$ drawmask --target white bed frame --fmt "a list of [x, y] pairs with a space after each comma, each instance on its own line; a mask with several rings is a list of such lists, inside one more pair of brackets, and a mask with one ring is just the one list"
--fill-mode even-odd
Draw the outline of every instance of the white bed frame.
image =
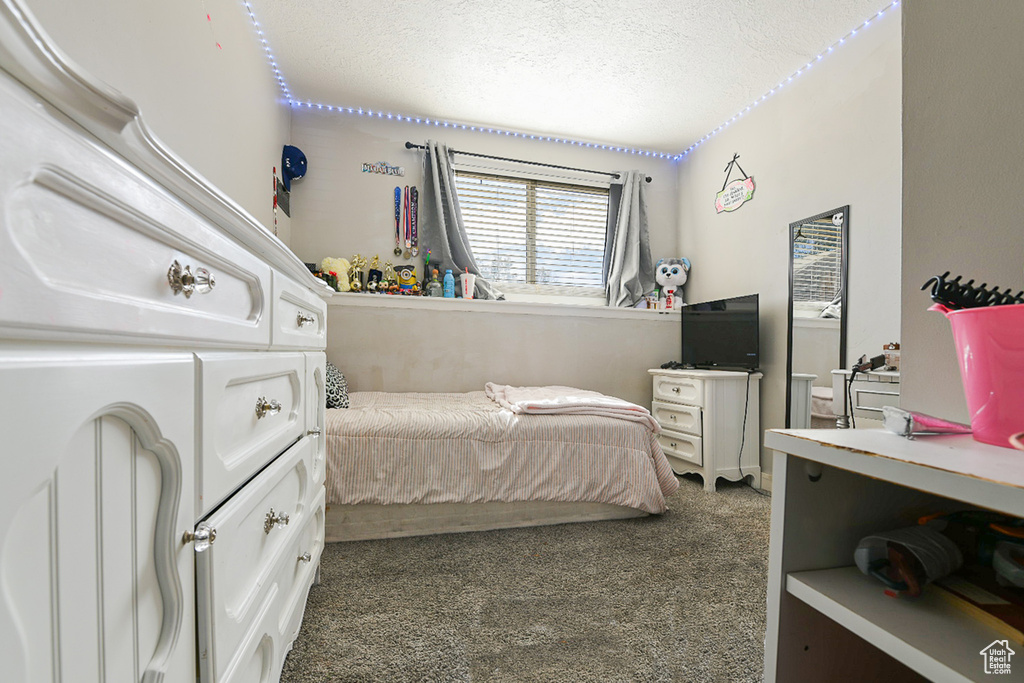
[[628, 507], [604, 503], [535, 501], [513, 502], [495, 502], [481, 503], [397, 504], [326, 505], [325, 542], [334, 542], [392, 538], [445, 533], [454, 533], [549, 525], [566, 523], [631, 518], [647, 516], [646, 512]]

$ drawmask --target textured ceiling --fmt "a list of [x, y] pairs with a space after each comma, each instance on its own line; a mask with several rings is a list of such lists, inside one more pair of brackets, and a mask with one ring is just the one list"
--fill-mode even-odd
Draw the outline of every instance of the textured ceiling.
[[248, 0], [294, 100], [375, 110], [673, 153], [683, 151], [890, 4], [890, 0], [660, 0], [630, 3], [608, 0], [433, 0], [427, 3], [390, 0]]

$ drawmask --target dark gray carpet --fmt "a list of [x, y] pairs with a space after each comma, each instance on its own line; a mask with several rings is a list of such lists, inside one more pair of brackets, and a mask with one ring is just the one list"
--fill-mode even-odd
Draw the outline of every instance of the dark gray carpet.
[[669, 499], [670, 512], [659, 517], [327, 545], [322, 557], [322, 582], [312, 588], [301, 632], [284, 666], [282, 683], [362, 681], [754, 681], [762, 679], [770, 499], [745, 486], [721, 481], [716, 494], [705, 494], [698, 478], [681, 478], [681, 489]]

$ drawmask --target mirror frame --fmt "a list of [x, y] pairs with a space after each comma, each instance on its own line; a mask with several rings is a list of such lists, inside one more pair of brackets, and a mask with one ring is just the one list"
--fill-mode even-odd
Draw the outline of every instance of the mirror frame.
[[842, 314], [840, 320], [839, 356], [837, 369], [846, 369], [848, 305], [850, 205], [846, 205], [789, 224], [788, 238], [789, 258], [789, 287], [788, 291], [786, 393], [785, 427], [790, 429], [792, 414], [792, 392], [794, 317], [793, 292], [794, 278], [794, 264], [793, 251], [795, 230], [802, 224], [816, 221], [843, 212], [840, 273], [841, 280], [840, 297]]

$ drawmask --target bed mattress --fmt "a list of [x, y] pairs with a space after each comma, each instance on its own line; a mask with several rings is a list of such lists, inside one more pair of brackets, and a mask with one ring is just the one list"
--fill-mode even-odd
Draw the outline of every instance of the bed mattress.
[[517, 415], [499, 406], [481, 391], [464, 393], [407, 393], [355, 392], [350, 395], [350, 408], [328, 410], [325, 421], [327, 453], [327, 496], [329, 504], [412, 504], [553, 501], [609, 503], [656, 514], [665, 512], [665, 497], [678, 489], [678, 483], [652, 431], [642, 424], [608, 417], [585, 415]]

